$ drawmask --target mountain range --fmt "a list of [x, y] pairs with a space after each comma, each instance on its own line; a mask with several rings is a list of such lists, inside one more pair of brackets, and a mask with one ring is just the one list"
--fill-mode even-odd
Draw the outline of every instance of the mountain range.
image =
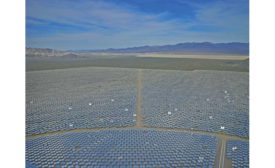
[[188, 42], [190, 43], [180, 43], [172, 45], [145, 46], [136, 47], [124, 48], [113, 49], [113, 48], [97, 50], [74, 50], [62, 51], [50, 49], [32, 48], [26, 48], [26, 55], [30, 56], [75, 56], [82, 53], [175, 53], [198, 54], [224, 54], [245, 55], [249, 55], [249, 43], [232, 42], [230, 43], [218, 43], [202, 42], [198, 43], [192, 42]]

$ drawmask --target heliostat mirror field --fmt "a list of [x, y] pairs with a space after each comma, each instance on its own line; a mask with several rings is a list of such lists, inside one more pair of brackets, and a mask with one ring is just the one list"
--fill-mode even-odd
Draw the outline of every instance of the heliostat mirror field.
[[[26, 86], [27, 96], [26, 100], [27, 166], [32, 167], [73, 167], [77, 166], [88, 167], [191, 167], [215, 167], [222, 163], [235, 167], [239, 165], [247, 168], [248, 162], [248, 151], [247, 147], [249, 135], [249, 111], [248, 72], [217, 71], [207, 70], [184, 71], [174, 70], [159, 70], [120, 68], [87, 67], [53, 70], [31, 71], [26, 72], [27, 81]], [[243, 159], [237, 159], [241, 155]]]

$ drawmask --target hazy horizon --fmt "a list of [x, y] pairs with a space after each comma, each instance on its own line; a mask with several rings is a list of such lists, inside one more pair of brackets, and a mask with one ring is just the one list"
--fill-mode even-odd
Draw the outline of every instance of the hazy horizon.
[[181, 44], [192, 43], [201, 44], [205, 43], [218, 44], [228, 44], [233, 43], [248, 44], [249, 46], [249, 42], [245, 43], [246, 42], [228, 42], [218, 43], [212, 42], [205, 41], [201, 42], [187, 42], [172, 44], [155, 45], [150, 45], [134, 46], [130, 47], [116, 48], [98, 48], [90, 49], [92, 48], [80, 49], [58, 49], [46, 47], [36, 47], [26, 46], [26, 48], [41, 49], [50, 49], [64, 51], [75, 51], [88, 50], [95, 51], [100, 50], [119, 49], [137, 48], [142, 47], [155, 47], [168, 46], [168, 45], [172, 46]]

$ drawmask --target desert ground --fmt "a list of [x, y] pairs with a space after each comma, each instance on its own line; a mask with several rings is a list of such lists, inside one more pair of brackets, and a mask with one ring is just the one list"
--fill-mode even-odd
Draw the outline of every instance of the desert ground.
[[70, 68], [89, 67], [91, 66], [96, 67], [116, 67], [125, 68], [148, 69], [153, 69], [176, 70], [209, 70], [230, 71], [249, 72], [249, 59], [245, 59], [247, 58], [233, 60], [231, 59], [209, 59], [204, 55], [202, 59], [194, 58], [172, 58], [168, 57], [163, 58], [145, 57], [140, 57], [136, 55], [127, 55], [123, 54], [125, 55], [119, 56], [120, 55], [99, 57], [98, 55], [86, 56], [81, 56], [76, 58], [46, 57], [26, 57], [26, 70], [29, 71], [35, 70], [60, 69]]

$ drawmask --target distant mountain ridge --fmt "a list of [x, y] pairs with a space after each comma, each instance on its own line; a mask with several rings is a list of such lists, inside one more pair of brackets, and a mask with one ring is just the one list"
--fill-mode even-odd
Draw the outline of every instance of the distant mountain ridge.
[[177, 53], [175, 52], [192, 53], [203, 53], [232, 54], [238, 54], [249, 55], [249, 43], [241, 43], [237, 42], [227, 43], [218, 43], [203, 42], [199, 43], [180, 43], [173, 45], [150, 46], [145, 46], [135, 47], [116, 49], [111, 49], [113, 48], [102, 50], [93, 50], [96, 52], [103, 52], [122, 53], [143, 53], [158, 52]]
[[82, 53], [175, 53], [198, 54], [228, 54], [245, 55], [249, 55], [249, 43], [232, 42], [230, 43], [220, 43], [202, 42], [198, 43], [192, 42], [187, 43], [180, 43], [172, 45], [147, 46], [134, 47], [124, 48], [113, 49], [113, 48], [108, 49], [94, 50], [73, 50], [63, 51], [51, 49], [35, 48], [26, 48], [26, 56], [62, 56], [74, 57]]
[[46, 48], [26, 48], [26, 55], [30, 57], [38, 57], [42, 56], [53, 57], [57, 56], [57, 57], [61, 56], [72, 57], [78, 56], [72, 53], [72, 52], [57, 50]]

